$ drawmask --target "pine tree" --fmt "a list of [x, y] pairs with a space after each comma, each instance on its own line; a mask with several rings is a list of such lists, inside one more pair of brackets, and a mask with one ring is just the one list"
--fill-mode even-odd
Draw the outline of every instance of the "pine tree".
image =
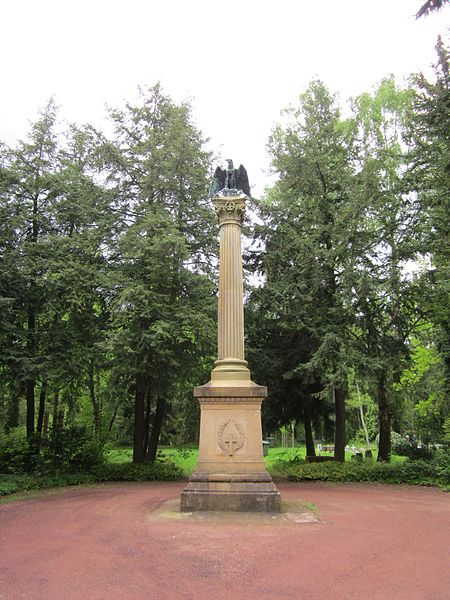
[[190, 108], [186, 105], [177, 106], [156, 86], [142, 95], [140, 104], [111, 112], [116, 132], [114, 140], [103, 145], [101, 152], [108, 171], [108, 181], [114, 192], [121, 221], [116, 241], [112, 247], [112, 275], [116, 283], [111, 305], [113, 322], [110, 337], [112, 351], [133, 381], [129, 388], [134, 390], [134, 462], [141, 462], [146, 458], [154, 460], [164, 414], [181, 381], [191, 381], [190, 371], [195, 370], [201, 358], [203, 345], [209, 346], [214, 336], [212, 286], [207, 274], [213, 271], [211, 258], [215, 250], [213, 223], [213, 213], [205, 201], [208, 184], [209, 156], [203, 148], [203, 139], [191, 121]]

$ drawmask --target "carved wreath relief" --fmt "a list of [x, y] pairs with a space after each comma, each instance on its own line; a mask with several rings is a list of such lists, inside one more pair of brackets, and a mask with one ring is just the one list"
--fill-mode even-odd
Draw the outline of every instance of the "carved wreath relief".
[[235, 452], [243, 447], [245, 440], [245, 435], [242, 426], [233, 419], [228, 419], [221, 424], [218, 430], [217, 439], [219, 447], [231, 457]]

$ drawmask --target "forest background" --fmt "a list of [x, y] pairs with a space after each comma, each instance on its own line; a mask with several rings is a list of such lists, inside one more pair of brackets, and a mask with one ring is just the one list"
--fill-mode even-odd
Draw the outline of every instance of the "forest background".
[[[50, 100], [30, 129], [27, 139], [13, 147], [1, 144], [0, 181], [0, 417], [2, 470], [46, 471], [68, 465], [86, 468], [103, 460], [105, 443], [133, 443], [133, 463], [155, 462], [159, 443], [179, 446], [197, 443], [199, 414], [191, 389], [207, 381], [215, 358], [217, 287], [217, 230], [207, 193], [216, 158], [206, 148], [206, 140], [193, 122], [190, 104], [174, 102], [158, 84], [141, 92], [140, 100], [109, 111], [111, 135], [90, 126], [62, 125], [55, 102]], [[253, 198], [245, 225], [246, 319], [247, 355], [254, 380], [270, 387], [263, 411], [263, 428], [267, 437], [286, 425], [292, 427], [313, 456], [316, 441], [333, 442], [335, 459], [343, 462], [348, 441], [378, 442], [378, 461], [390, 461], [392, 431], [423, 446], [448, 444], [450, 435], [450, 385], [448, 204], [450, 175], [450, 100], [448, 47], [438, 39], [434, 80], [415, 74], [407, 87], [389, 78], [343, 106], [319, 79], [314, 79], [274, 129], [268, 142], [275, 182], [260, 199]]]

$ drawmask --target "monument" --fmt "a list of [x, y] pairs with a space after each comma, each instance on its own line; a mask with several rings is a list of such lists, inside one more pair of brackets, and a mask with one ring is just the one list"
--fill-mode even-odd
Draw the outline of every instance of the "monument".
[[244, 353], [243, 279], [242, 272], [241, 228], [245, 210], [245, 203], [250, 194], [248, 178], [245, 168], [234, 169], [232, 161], [228, 160], [228, 168], [224, 170], [218, 167], [215, 172], [210, 192], [218, 220], [220, 235], [220, 260], [218, 314], [218, 357], [208, 383], [194, 389], [194, 395], [200, 403], [201, 414], [198, 464], [181, 495], [181, 511], [280, 511], [280, 495], [265, 467], [263, 453], [261, 419], [261, 403], [267, 395], [267, 388], [252, 381]]

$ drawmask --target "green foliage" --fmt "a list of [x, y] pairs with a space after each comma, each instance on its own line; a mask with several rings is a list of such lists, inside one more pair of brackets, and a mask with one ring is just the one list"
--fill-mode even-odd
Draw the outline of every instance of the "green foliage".
[[36, 453], [26, 436], [23, 428], [17, 428], [5, 433], [0, 432], [0, 473], [20, 473], [32, 471], [36, 468]]
[[7, 495], [12, 494], [20, 490], [20, 485], [16, 479], [11, 478], [7, 478], [4, 476], [0, 475], [0, 496], [4, 496]]
[[[0, 336], [0, 428], [11, 429], [26, 421], [30, 446], [14, 447], [15, 459], [23, 470], [30, 449], [28, 470], [41, 469], [89, 468], [101, 461], [101, 450], [93, 439], [76, 447], [72, 423], [82, 423], [98, 437], [132, 437], [137, 377], [143, 379], [147, 414], [140, 410], [141, 443], [153, 425], [157, 401], [163, 398], [169, 420], [172, 403], [177, 404], [177, 414], [186, 412], [187, 390], [206, 379], [213, 342], [215, 336], [214, 257], [217, 247], [214, 214], [206, 199], [210, 158], [201, 133], [194, 126], [188, 104], [177, 105], [156, 86], [141, 93], [138, 102], [109, 112], [115, 130], [111, 140], [92, 128], [63, 127], [57, 122], [58, 110], [51, 100], [31, 127], [27, 140], [10, 149], [2, 145], [0, 162], [0, 315], [3, 325]], [[31, 440], [37, 429], [39, 436], [33, 445]], [[48, 443], [38, 438], [44, 430]]]
[[[434, 69], [434, 80], [428, 81], [422, 73], [413, 77], [414, 95], [414, 109], [410, 116], [408, 135], [411, 147], [409, 155], [410, 167], [406, 175], [406, 180], [409, 186], [418, 196], [422, 226], [421, 251], [427, 257], [429, 264], [425, 278], [427, 285], [424, 291], [422, 304], [434, 327], [434, 341], [443, 360], [445, 368], [445, 397], [449, 398], [450, 386], [450, 305], [448, 300], [450, 289], [450, 260], [449, 253], [450, 241], [448, 224], [450, 220], [448, 196], [450, 187], [450, 69], [449, 50], [440, 37], [436, 46], [437, 60]], [[447, 402], [446, 410], [450, 409]]]
[[400, 456], [404, 456], [412, 460], [429, 460], [433, 458], [434, 454], [434, 450], [424, 446], [419, 448], [417, 445], [413, 444], [404, 438], [401, 438], [396, 440], [392, 446], [392, 450], [395, 454]]
[[432, 459], [435, 453], [433, 449], [423, 446], [418, 447], [416, 442], [411, 439], [409, 440], [402, 436], [396, 432], [392, 431], [391, 434], [391, 448], [393, 453], [398, 456], [403, 456], [413, 460], [419, 459], [426, 460]]
[[305, 464], [290, 467], [285, 470], [285, 476], [292, 481], [306, 481], [311, 480], [337, 482], [371, 482], [397, 484], [404, 483], [422, 485], [436, 485], [446, 488], [450, 487], [450, 452], [438, 451], [432, 460], [407, 460], [401, 463], [392, 463], [354, 462], [338, 463], [334, 462]]
[[26, 491], [44, 489], [74, 485], [90, 484], [94, 482], [94, 477], [90, 474], [65, 473], [57, 475], [22, 475], [16, 474], [6, 475], [0, 474], [0, 496]]
[[[61, 127], [53, 100], [42, 110], [26, 138], [11, 149], [0, 143], [0, 431], [11, 431], [11, 438], [0, 438], [0, 459], [8, 473], [90, 470], [103, 462], [102, 438], [135, 440], [136, 459], [153, 458], [159, 438], [170, 445], [197, 441], [199, 409], [192, 399], [192, 387], [207, 380], [214, 358], [216, 302], [217, 233], [213, 211], [206, 197], [211, 159], [187, 103], [175, 104], [158, 85], [143, 91], [137, 101], [109, 112], [114, 131], [109, 139], [91, 127]], [[349, 117], [343, 118], [337, 97], [316, 79], [285, 114], [284, 124], [275, 128], [268, 144], [278, 180], [256, 207], [262, 222], [255, 233], [261, 248], [250, 254], [249, 266], [264, 278], [261, 286], [250, 294], [246, 316], [249, 358], [256, 380], [269, 385], [270, 397], [263, 407], [266, 432], [294, 420], [301, 423], [310, 446], [314, 439], [332, 439], [334, 429], [341, 432], [338, 446], [344, 451], [344, 417], [348, 421], [347, 433], [362, 441], [381, 428], [381, 457], [388, 461], [391, 420], [398, 431], [414, 431], [423, 442], [449, 440], [450, 356], [449, 280], [450, 90], [448, 50], [439, 39], [434, 82], [418, 74], [404, 90], [391, 77], [352, 101]], [[28, 441], [15, 428], [26, 425]], [[411, 275], [410, 265], [421, 266]]]
[[215, 307], [211, 274], [216, 242], [213, 213], [207, 203], [209, 155], [204, 149], [204, 139], [192, 122], [188, 104], [177, 106], [157, 85], [143, 93], [135, 105], [127, 104], [123, 109], [111, 111], [116, 133], [111, 141], [105, 140], [99, 150], [111, 188], [123, 216], [120, 232], [111, 249], [114, 256], [111, 266], [111, 320], [107, 338], [107, 352], [116, 359], [112, 367], [112, 377], [134, 404], [133, 461], [140, 462], [147, 456], [154, 458], [163, 417], [156, 419], [156, 414], [171, 418], [173, 405], [182, 410], [187, 400], [186, 390], [208, 376], [201, 370], [206, 361], [201, 360], [202, 355], [209, 355], [215, 332]]
[[438, 399], [436, 394], [431, 393], [426, 399], [420, 400], [417, 403], [414, 407], [414, 423], [417, 430], [421, 435], [422, 440], [425, 442], [434, 441], [440, 438], [440, 433], [442, 425], [442, 402], [440, 398]]
[[356, 373], [350, 369], [349, 372], [348, 382], [349, 392], [347, 400], [347, 409], [354, 409], [348, 412], [348, 425], [353, 427], [353, 434], [349, 437], [354, 439], [356, 445], [360, 446], [367, 445], [371, 441], [375, 440], [378, 432], [378, 415], [377, 406], [368, 391], [360, 389], [364, 382], [359, 382]]
[[447, 410], [447, 400], [445, 390], [445, 371], [442, 359], [433, 343], [434, 328], [428, 324], [410, 338], [411, 355], [410, 362], [401, 375], [398, 382], [393, 384], [393, 388], [397, 393], [402, 406], [404, 428], [414, 431], [421, 442], [426, 444], [440, 442], [442, 433], [442, 426]]
[[345, 272], [350, 263], [351, 245], [349, 239], [353, 234], [353, 219], [357, 217], [352, 208], [349, 194], [352, 181], [345, 127], [336, 98], [321, 81], [314, 80], [300, 97], [298, 105], [285, 110], [285, 124], [275, 128], [269, 142], [273, 166], [280, 178], [258, 206], [264, 224], [258, 228], [259, 237], [265, 248], [256, 266], [264, 276], [264, 285], [253, 293], [249, 309], [251, 364], [261, 382], [269, 385], [270, 397], [267, 407], [272, 413], [271, 423], [266, 416], [265, 428], [295, 420], [306, 424], [308, 445], [312, 445], [311, 422], [319, 417], [328, 418], [334, 404], [339, 404], [339, 418], [335, 420], [336, 450], [344, 454], [344, 403], [348, 358], [355, 346], [350, 331], [350, 305], [342, 301], [340, 272]]
[[164, 481], [175, 481], [180, 480], [183, 476], [182, 469], [170, 461], [157, 462], [153, 463], [133, 464], [105, 464], [93, 470], [93, 475], [96, 482], [107, 481], [151, 481], [155, 480]]
[[413, 338], [411, 341], [413, 346], [413, 350], [411, 354], [411, 363], [409, 368], [405, 369], [402, 374], [398, 383], [394, 384], [394, 389], [399, 390], [406, 388], [412, 388], [420, 382], [432, 366], [439, 364], [440, 358], [435, 348], [420, 342], [421, 341]]
[[0, 464], [2, 473], [17, 473], [36, 472], [40, 473], [75, 472], [83, 471], [88, 472], [97, 466], [103, 464], [105, 457], [105, 450], [104, 443], [87, 432], [84, 427], [72, 425], [51, 436], [49, 440], [42, 440], [38, 435], [26, 438], [22, 430], [13, 431], [7, 434], [0, 435]]
[[181, 469], [172, 463], [168, 462], [158, 462], [153, 464], [142, 464], [138, 465], [128, 464], [113, 465], [107, 464], [94, 468], [91, 473], [61, 473], [57, 475], [46, 475], [42, 476], [28, 475], [0, 475], [0, 497], [24, 491], [53, 488], [67, 486], [122, 481], [178, 481], [183, 477]]
[[87, 432], [86, 428], [76, 425], [72, 425], [51, 436], [43, 452], [42, 463], [44, 469], [52, 470], [73, 471], [90, 471], [95, 467], [104, 463], [105, 459], [105, 450], [104, 443]]
[[446, 444], [450, 445], [450, 417], [448, 417], [445, 421], [443, 425], [443, 433], [444, 431], [443, 439]]

